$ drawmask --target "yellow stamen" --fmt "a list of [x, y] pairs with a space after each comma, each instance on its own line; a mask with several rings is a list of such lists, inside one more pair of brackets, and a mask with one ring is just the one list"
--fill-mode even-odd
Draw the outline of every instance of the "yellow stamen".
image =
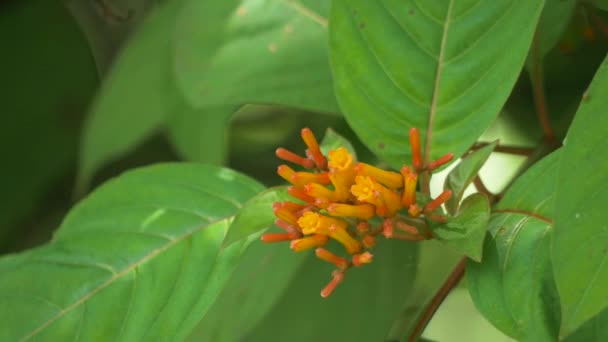
[[328, 213], [333, 216], [350, 217], [354, 217], [366, 220], [370, 219], [375, 216], [375, 209], [373, 205], [369, 204], [352, 205], [336, 203], [331, 203], [327, 208]]
[[387, 187], [391, 189], [397, 189], [403, 186], [403, 178], [401, 174], [394, 172], [384, 170], [365, 163], [359, 162], [355, 169], [357, 175], [362, 176], [368, 176]]
[[311, 236], [291, 241], [290, 247], [293, 251], [298, 252], [322, 246], [326, 244], [328, 240], [328, 236], [317, 234]]

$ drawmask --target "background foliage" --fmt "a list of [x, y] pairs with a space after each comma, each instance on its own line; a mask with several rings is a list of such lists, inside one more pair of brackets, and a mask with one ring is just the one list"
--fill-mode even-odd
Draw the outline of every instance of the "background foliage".
[[[453, 291], [422, 335], [427, 339], [445, 341], [601, 341], [607, 339], [608, 230], [604, 213], [608, 122], [603, 112], [608, 105], [608, 5], [605, 1], [543, 0], [444, 0], [438, 1], [368, 0], [127, 0], [29, 0], [0, 2], [0, 26], [6, 53], [0, 57], [4, 86], [1, 96], [5, 114], [0, 130], [2, 153], [0, 216], [0, 340], [82, 340], [305, 341], [405, 341], [460, 258], [468, 255], [465, 280]], [[450, 188], [456, 195], [445, 207], [456, 218], [435, 228], [438, 240], [419, 244], [382, 240], [372, 265], [352, 273], [331, 298], [322, 301], [317, 292], [328, 280], [329, 268], [319, 264], [310, 253], [294, 254], [283, 245], [261, 245], [258, 235], [274, 221], [270, 204], [287, 196], [276, 173], [275, 147], [281, 146], [300, 152], [299, 129], [306, 126], [325, 138], [323, 149], [351, 143], [361, 161], [396, 168], [411, 161], [407, 131], [413, 126], [421, 129], [426, 162], [451, 151], [461, 159], [432, 181], [431, 193]], [[491, 193], [469, 197], [478, 172]], [[505, 155], [513, 145], [519, 157]]]

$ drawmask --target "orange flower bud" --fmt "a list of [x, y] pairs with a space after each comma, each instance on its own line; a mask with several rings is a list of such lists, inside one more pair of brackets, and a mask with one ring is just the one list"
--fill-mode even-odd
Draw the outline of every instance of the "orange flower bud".
[[314, 167], [314, 165], [315, 165], [313, 161], [300, 156], [290, 151], [283, 148], [278, 148], [275, 152], [276, 156], [281, 159], [287, 161], [291, 162], [309, 169]]
[[365, 221], [362, 221], [358, 223], [356, 227], [358, 233], [360, 234], [364, 234], [368, 233], [370, 229], [370, 225], [369, 223]]
[[289, 210], [284, 206], [280, 205], [273, 205], [273, 208], [275, 216], [280, 219], [292, 225], [297, 225], [297, 217], [294, 213]]
[[350, 205], [349, 204], [331, 203], [327, 208], [328, 213], [333, 216], [350, 217], [354, 217], [366, 220], [371, 218], [375, 216], [375, 210], [374, 206], [370, 204]]
[[409, 217], [410, 216], [414, 218], [419, 217], [422, 211], [418, 205], [416, 204], [411, 204], [408, 210]]
[[362, 242], [364, 247], [367, 248], [371, 248], [375, 246], [376, 242], [376, 240], [374, 236], [370, 235], [366, 235], [363, 239]]
[[336, 255], [325, 249], [321, 248], [317, 248], [315, 252], [317, 257], [323, 260], [333, 264], [337, 266], [338, 268], [342, 269], [346, 269], [348, 266], [348, 260], [344, 258], [336, 256]]
[[358, 267], [365, 265], [363, 264], [368, 264], [372, 262], [373, 256], [372, 254], [368, 252], [364, 252], [364, 253], [354, 255], [352, 259], [353, 266], [354, 265]]
[[278, 167], [277, 170], [278, 175], [290, 183], [293, 183], [292, 178], [292, 177], [295, 173], [295, 171], [291, 168], [288, 166], [283, 164]]
[[428, 166], [428, 171], [432, 171], [453, 160], [454, 155], [453, 153], [449, 153], [445, 155], [434, 161], [429, 163]]
[[289, 233], [298, 232], [299, 234], [300, 228], [294, 225], [292, 225], [286, 222], [281, 219], [276, 219], [275, 221], [275, 225], [280, 228], [284, 230]]
[[385, 219], [382, 224], [382, 229], [383, 227], [382, 233], [385, 237], [385, 238], [389, 239], [393, 237], [393, 233], [394, 229], [392, 220], [388, 219]]
[[293, 186], [287, 188], [287, 190], [290, 195], [295, 198], [300, 200], [311, 204], [315, 204], [315, 198], [308, 195], [305, 193], [304, 189]]
[[416, 203], [416, 188], [418, 177], [416, 173], [412, 172], [410, 168], [405, 166], [400, 170], [404, 178], [404, 188], [401, 200], [401, 204], [406, 208], [407, 208], [411, 205]]
[[413, 159], [413, 165], [416, 170], [419, 171], [422, 169], [423, 165], [422, 166], [421, 148], [421, 144], [419, 130], [416, 128], [411, 128], [409, 132], [410, 136], [410, 143]]
[[343, 147], [338, 148], [329, 152], [329, 163], [328, 163], [330, 170], [329, 177], [335, 189], [336, 197], [336, 201], [346, 201], [350, 196], [350, 187], [354, 184], [355, 174], [354, 157]]
[[291, 241], [290, 247], [293, 251], [298, 252], [322, 246], [326, 244], [328, 240], [327, 236], [319, 234], [314, 235], [303, 238], [298, 239]]
[[436, 198], [430, 202], [426, 205], [425, 206], [423, 210], [426, 213], [430, 213], [439, 208], [442, 204], [446, 202], [450, 199], [452, 195], [452, 191], [450, 190], [445, 190]]
[[306, 145], [307, 146], [311, 156], [311, 159], [314, 161], [318, 168], [323, 169], [327, 168], [327, 161], [325, 157], [322, 153], [315, 137], [311, 130], [308, 128], [304, 128], [301, 132], [301, 136]]
[[359, 162], [355, 169], [356, 175], [363, 176], [367, 176], [373, 179], [383, 185], [391, 189], [397, 189], [403, 186], [403, 178], [401, 174], [394, 172], [384, 170], [365, 163]]
[[420, 234], [419, 233], [417, 228], [415, 227], [400, 221], [396, 221], [395, 224], [396, 227], [401, 230], [409, 234], [416, 235]]
[[327, 298], [343, 280], [344, 279], [344, 275], [343, 271], [334, 271], [332, 274], [333, 277], [331, 281], [327, 284], [325, 288], [322, 289], [321, 294], [322, 298]]
[[300, 172], [294, 172], [291, 176], [291, 181], [294, 185], [302, 187], [310, 183], [316, 183], [320, 184], [327, 185], [331, 183], [327, 172], [320, 173]]

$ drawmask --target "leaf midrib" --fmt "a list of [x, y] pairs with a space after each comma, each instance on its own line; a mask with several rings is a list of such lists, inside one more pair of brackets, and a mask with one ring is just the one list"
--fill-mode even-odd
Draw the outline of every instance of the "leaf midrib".
[[43, 323], [37, 328], [30, 333], [21, 338], [20, 341], [25, 341], [33, 337], [60, 318], [87, 301], [96, 294], [111, 285], [122, 277], [153, 258], [167, 250], [178, 243], [183, 241], [200, 231], [206, 228], [222, 221], [231, 219], [235, 215], [232, 215], [212, 221], [206, 223], [206, 224], [193, 229], [169, 241], [164, 245], [153, 250], [139, 260], [117, 273], [101, 284], [71, 304]]
[[449, 2], [445, 20], [438, 60], [437, 65], [435, 81], [433, 92], [426, 137], [426, 141], [424, 155], [424, 165], [429, 162], [431, 150], [432, 132], [435, 117], [437, 109], [437, 105], [443, 67], [445, 54], [445, 49], [450, 22], [451, 13], [454, 1], [450, 0]]

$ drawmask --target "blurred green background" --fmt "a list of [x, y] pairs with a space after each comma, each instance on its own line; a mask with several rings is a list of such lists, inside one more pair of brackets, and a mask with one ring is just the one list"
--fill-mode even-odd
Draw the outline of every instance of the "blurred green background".
[[[0, 38], [4, 44], [0, 58], [0, 64], [3, 86], [0, 95], [4, 112], [0, 132], [1, 163], [0, 176], [0, 252], [4, 254], [19, 251], [48, 241], [65, 214], [81, 194], [75, 190], [84, 123], [102, 83], [105, 79], [115, 57], [128, 42], [128, 37], [143, 20], [156, 1], [68, 1], [24, 0], [0, 2]], [[329, 126], [353, 142], [362, 161], [378, 162], [357, 138], [339, 114], [319, 113], [280, 106], [262, 105], [244, 105], [228, 122], [226, 146], [209, 146], [208, 151], [227, 149], [226, 165], [255, 177], [267, 185], [280, 184], [274, 172], [279, 163], [274, 156], [275, 147], [280, 146], [295, 150], [302, 149], [297, 132], [306, 125], [321, 135]], [[606, 52], [606, 37], [598, 31], [593, 38], [582, 34], [590, 19], [577, 14], [559, 44], [546, 59], [546, 89], [552, 121], [560, 137], [564, 136], [581, 95]], [[425, 336], [435, 341], [509, 341], [477, 313], [466, 290], [466, 284], [462, 284], [449, 297], [428, 327]], [[542, 133], [536, 119], [528, 76], [523, 72], [508, 102], [496, 123], [487, 131], [482, 140], [502, 139], [500, 143], [531, 147], [538, 142]], [[161, 161], [181, 160], [182, 155], [164, 129], [155, 129], [143, 143], [134, 144], [129, 152], [102, 166], [92, 179], [89, 189], [127, 169]], [[498, 191], [507, 184], [508, 174], [515, 174], [523, 159], [495, 153], [481, 175], [491, 190]], [[144, 105], [149, 98], [130, 99]], [[142, 55], [140, 63], [150, 63], [150, 59]], [[433, 183], [437, 189], [442, 181], [438, 178]], [[435, 260], [426, 260], [431, 266]]]

